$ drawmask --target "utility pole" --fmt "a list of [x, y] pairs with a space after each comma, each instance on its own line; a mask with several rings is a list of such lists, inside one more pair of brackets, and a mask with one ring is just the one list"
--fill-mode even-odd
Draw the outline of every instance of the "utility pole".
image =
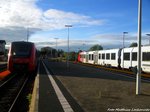
[[57, 52], [58, 52], [57, 47], [57, 42], [58, 38], [53, 38], [56, 39], [56, 59], [58, 55]]
[[68, 47], [67, 60], [67, 68], [69, 68], [69, 28], [73, 26], [71, 25], [66, 25], [64, 26], [68, 28]]
[[138, 66], [136, 80], [136, 95], [142, 94], [141, 93], [141, 28], [142, 24], [141, 26], [142, 16], [142, 0], [137, 1], [139, 2], [138, 5], [138, 55], [137, 53]]
[[122, 67], [124, 70], [124, 50], [125, 46], [124, 42], [125, 38], [124, 40], [125, 37], [125, 34], [128, 34], [128, 32], [123, 32], [123, 60]]
[[27, 26], [27, 41], [28, 43], [29, 35], [29, 28]]

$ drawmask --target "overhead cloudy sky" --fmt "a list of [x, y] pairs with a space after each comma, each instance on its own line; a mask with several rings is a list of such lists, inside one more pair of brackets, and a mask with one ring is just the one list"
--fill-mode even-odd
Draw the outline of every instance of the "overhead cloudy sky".
[[[26, 41], [29, 32], [29, 41], [35, 42], [38, 48], [45, 46], [56, 47], [56, 38], [58, 38], [57, 43], [59, 49], [64, 48], [62, 49], [67, 49], [67, 29], [64, 25], [70, 25], [74, 26], [70, 29], [70, 46], [71, 50], [83, 49], [85, 50], [94, 44], [98, 44], [103, 45], [105, 49], [122, 47], [122, 38], [123, 32], [129, 32], [125, 37], [125, 45], [128, 46], [133, 42], [136, 42], [137, 28], [137, 20], [138, 0], [60, 0], [4, 0], [0, 0], [0, 39], [5, 39], [9, 46], [9, 42], [21, 40]], [[143, 25], [142, 26], [143, 44], [148, 44], [148, 37], [144, 35], [150, 32], [150, 12], [149, 14], [150, 6], [150, 0], [143, 0], [143, 10], [142, 21]]]

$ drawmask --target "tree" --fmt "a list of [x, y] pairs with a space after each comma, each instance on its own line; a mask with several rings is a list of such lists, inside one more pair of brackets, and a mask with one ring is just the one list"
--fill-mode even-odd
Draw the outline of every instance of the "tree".
[[76, 59], [76, 54], [78, 53], [74, 52], [70, 52], [69, 55], [69, 60], [71, 61], [75, 61]]
[[46, 56], [55, 57], [57, 55], [55, 55], [57, 51], [55, 51], [57, 50], [52, 48], [52, 47], [45, 47], [41, 48], [41, 55]]
[[94, 45], [88, 50], [90, 51], [99, 50], [103, 50], [103, 47], [101, 45], [97, 44], [95, 45]]
[[128, 47], [137, 47], [137, 43], [135, 42], [131, 43], [132, 44]]
[[58, 57], [64, 57], [64, 51], [62, 49], [58, 49]]

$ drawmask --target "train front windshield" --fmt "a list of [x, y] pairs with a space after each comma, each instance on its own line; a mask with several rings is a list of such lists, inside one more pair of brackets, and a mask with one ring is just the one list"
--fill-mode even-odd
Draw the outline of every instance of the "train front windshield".
[[23, 42], [21, 43], [13, 43], [12, 46], [12, 52], [11, 52], [14, 58], [15, 57], [28, 57], [32, 54], [31, 53], [32, 44], [27, 43]]

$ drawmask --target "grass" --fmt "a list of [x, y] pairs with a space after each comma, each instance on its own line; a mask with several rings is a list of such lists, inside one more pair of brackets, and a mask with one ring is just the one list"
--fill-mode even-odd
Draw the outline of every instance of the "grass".
[[32, 94], [30, 92], [26, 97], [27, 101], [28, 100], [30, 106], [32, 98]]

